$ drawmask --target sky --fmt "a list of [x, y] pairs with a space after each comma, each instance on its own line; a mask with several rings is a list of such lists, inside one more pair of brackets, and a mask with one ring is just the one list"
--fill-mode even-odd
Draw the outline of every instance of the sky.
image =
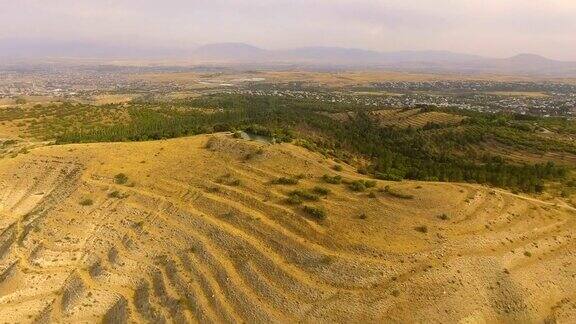
[[104, 43], [187, 47], [209, 43], [232, 42], [243, 42], [269, 49], [279, 49], [309, 46], [332, 46], [369, 49], [383, 51], [410, 50], [443, 50], [497, 57], [506, 57], [521, 53], [534, 53], [557, 59], [576, 61], [576, 0], [570, 0], [0, 0], [0, 39], [38, 39], [60, 41], [84, 41]]

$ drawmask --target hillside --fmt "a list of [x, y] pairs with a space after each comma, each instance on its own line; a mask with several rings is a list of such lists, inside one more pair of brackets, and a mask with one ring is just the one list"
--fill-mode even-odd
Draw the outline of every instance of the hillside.
[[221, 133], [153, 142], [80, 144], [41, 147], [0, 162], [0, 322], [166, 322], [379, 322], [383, 321], [424, 322], [568, 322], [576, 317], [574, 243], [576, 209], [477, 185], [425, 182], [353, 182], [364, 178], [347, 166], [337, 172], [332, 160], [291, 144], [273, 145], [233, 138], [230, 134]]
[[[7, 107], [0, 111], [1, 131], [31, 142], [50, 142], [59, 144], [156, 140], [217, 132], [245, 130], [250, 133], [269, 137], [281, 142], [292, 142], [355, 166], [362, 174], [383, 180], [410, 180], [463, 182], [488, 184], [518, 192], [541, 194], [555, 187], [553, 195], [569, 199], [576, 191], [576, 179], [571, 175], [576, 159], [576, 147], [571, 139], [575, 129], [573, 120], [530, 118], [514, 115], [466, 112], [461, 110], [426, 108], [400, 110], [396, 109], [381, 109], [377, 106], [368, 107], [357, 103], [333, 103], [311, 99], [284, 98], [279, 96], [258, 96], [227, 94], [214, 94], [188, 99], [177, 99], [164, 102], [148, 101], [102, 105], [72, 103], [40, 105], [28, 104]], [[0, 156], [12, 156], [26, 150], [23, 143], [7, 140], [0, 147]]]

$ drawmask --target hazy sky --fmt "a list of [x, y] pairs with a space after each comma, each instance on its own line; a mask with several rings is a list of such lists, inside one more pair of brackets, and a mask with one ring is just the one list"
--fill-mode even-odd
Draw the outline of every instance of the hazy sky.
[[446, 50], [502, 57], [524, 52], [536, 53], [559, 59], [576, 60], [576, 0], [0, 0], [0, 38], [46, 38], [60, 40], [82, 40], [130, 43], [152, 43], [160, 45], [181, 45], [220, 42], [245, 42], [271, 49], [314, 45], [356, 47], [387, 51], [408, 49], [419, 50]]

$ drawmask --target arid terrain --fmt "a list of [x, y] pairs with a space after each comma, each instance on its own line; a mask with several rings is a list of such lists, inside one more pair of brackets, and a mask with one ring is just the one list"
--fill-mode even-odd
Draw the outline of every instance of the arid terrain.
[[0, 1], [0, 324], [184, 323], [437, 324], [576, 324], [576, 18], [576, 1], [475, 0], [459, 1], [403, 0], [295, 1], [247, 0], [187, 1], [118, 0], [110, 1]]
[[[473, 323], [510, 322], [526, 323], [549, 322], [570, 323], [576, 319], [576, 209], [561, 202], [547, 201], [473, 184], [402, 181], [394, 182], [379, 181], [364, 191], [350, 191], [349, 184], [364, 177], [350, 167], [335, 168], [335, 161], [292, 144], [269, 144], [233, 138], [228, 132], [152, 142], [81, 144], [37, 147], [15, 157], [0, 159], [0, 323], [57, 322], [215, 322], [327, 322], [450, 322]], [[339, 174], [344, 183], [326, 183]]]

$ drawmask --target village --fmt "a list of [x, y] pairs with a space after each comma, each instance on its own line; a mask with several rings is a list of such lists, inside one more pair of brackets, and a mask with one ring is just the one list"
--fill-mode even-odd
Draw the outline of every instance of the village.
[[224, 93], [263, 96], [273, 96], [315, 100], [344, 104], [349, 104], [387, 108], [407, 108], [424, 107], [453, 108], [491, 113], [501, 112], [542, 117], [576, 117], [576, 85], [572, 83], [541, 81], [528, 82], [457, 80], [435, 81], [403, 81], [393, 80], [335, 87], [329, 87], [307, 82], [280, 81], [263, 78], [242, 78], [237, 76], [247, 72], [230, 72], [222, 69], [216, 73], [200, 73], [196, 79], [183, 81], [178, 79], [160, 82], [144, 77], [149, 73], [182, 73], [190, 71], [211, 71], [210, 69], [199, 67], [133, 67], [111, 66], [77, 66], [53, 68], [46, 66], [39, 66], [34, 68], [20, 69], [0, 69], [0, 99], [5, 98], [48, 97], [57, 100], [66, 100], [113, 94], [125, 94], [147, 99], [173, 93], [196, 95], [211, 93]]

